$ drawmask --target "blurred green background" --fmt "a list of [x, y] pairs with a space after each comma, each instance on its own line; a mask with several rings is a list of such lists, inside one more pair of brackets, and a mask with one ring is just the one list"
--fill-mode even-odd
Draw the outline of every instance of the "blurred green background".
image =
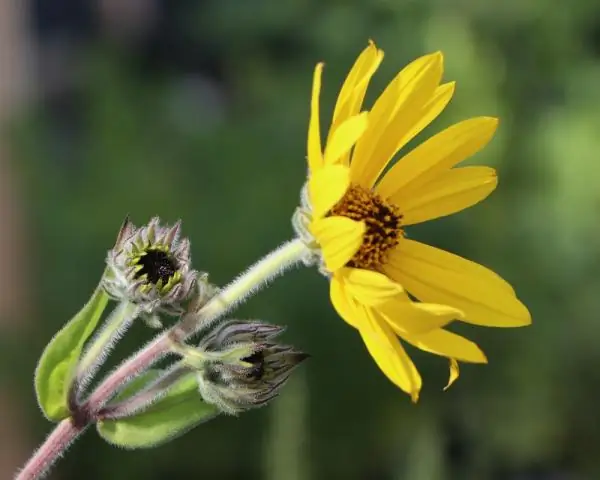
[[[291, 272], [235, 312], [237, 318], [257, 318], [289, 325], [285, 340], [314, 355], [294, 376], [281, 397], [266, 409], [213, 421], [158, 449], [128, 452], [106, 445], [91, 431], [75, 444], [50, 477], [58, 479], [258, 479], [281, 480], [338, 479], [497, 479], [600, 479], [600, 421], [596, 404], [600, 391], [600, 226], [600, 160], [600, 1], [583, 0], [560, 4], [552, 0], [354, 0], [42, 1], [21, 2], [10, 11], [19, 22], [0, 22], [0, 38], [12, 35], [26, 46], [3, 42], [8, 67], [28, 55], [20, 77], [11, 76], [15, 100], [2, 118], [2, 184], [11, 187], [2, 197], [3, 290], [13, 292], [0, 297], [2, 444], [1, 478], [8, 478], [51, 428], [35, 405], [31, 375], [44, 344], [90, 295], [102, 271], [104, 258], [126, 213], [139, 225], [158, 214], [169, 223], [182, 218], [185, 234], [192, 238], [194, 263], [220, 285], [293, 234], [289, 223], [305, 174], [305, 142], [313, 64], [325, 60], [323, 104], [329, 113], [343, 76], [371, 37], [387, 54], [372, 84], [371, 100], [402, 66], [421, 54], [441, 49], [445, 53], [446, 80], [457, 80], [457, 92], [449, 107], [424, 136], [469, 116], [496, 115], [502, 119], [498, 136], [474, 161], [498, 167], [501, 186], [492, 197], [472, 210], [411, 230], [411, 236], [486, 264], [510, 280], [532, 312], [535, 324], [527, 329], [499, 330], [460, 326], [455, 329], [477, 341], [491, 358], [488, 366], [463, 366], [460, 381], [446, 393], [447, 361], [411, 351], [426, 381], [420, 402], [415, 406], [378, 371], [357, 335], [336, 316], [329, 304], [326, 281], [310, 268]], [[115, 352], [122, 357], [151, 335], [138, 324]], [[14, 70], [0, 66], [0, 87]]]

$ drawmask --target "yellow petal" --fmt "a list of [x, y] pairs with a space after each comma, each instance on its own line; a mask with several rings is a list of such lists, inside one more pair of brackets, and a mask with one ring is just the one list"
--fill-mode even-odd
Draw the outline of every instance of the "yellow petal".
[[331, 280], [330, 285], [330, 299], [332, 304], [339, 315], [345, 321], [351, 326], [358, 329], [361, 325], [365, 325], [366, 321], [363, 315], [365, 310], [357, 309], [352, 298], [349, 297], [345, 289], [345, 283], [340, 279], [338, 275], [334, 275]]
[[319, 101], [321, 85], [321, 80], [323, 67], [323, 63], [318, 63], [314, 71], [311, 103], [311, 107], [309, 125], [307, 149], [309, 169], [312, 172], [316, 171], [323, 164], [320, 129], [320, 114]]
[[[375, 183], [387, 165], [394, 157], [398, 152], [402, 148], [434, 120], [443, 110], [447, 105], [453, 95], [455, 87], [455, 82], [451, 82], [436, 88], [431, 99], [424, 105], [419, 110], [409, 105], [406, 108], [412, 113], [412, 117], [402, 110], [398, 111], [396, 118], [390, 122], [382, 136], [378, 147], [373, 153], [374, 165], [381, 165], [377, 172], [372, 171], [372, 176], [364, 181], [371, 186]], [[378, 159], [385, 159], [382, 164]]]
[[359, 330], [363, 340], [370, 354], [384, 374], [396, 385], [411, 396], [412, 401], [417, 402], [422, 384], [420, 374], [412, 361], [402, 346], [399, 340], [389, 326], [384, 323], [372, 319], [368, 327], [363, 327]]
[[464, 362], [477, 363], [487, 363], [487, 358], [481, 349], [473, 342], [461, 336], [442, 329], [438, 329], [426, 333], [417, 335], [403, 334], [402, 338], [416, 347], [426, 352], [450, 358], [454, 358]]
[[497, 127], [498, 119], [489, 117], [480, 117], [467, 120], [456, 124], [439, 133], [417, 147], [397, 162], [383, 178], [378, 186], [378, 192], [384, 197], [391, 197], [396, 194], [402, 189], [408, 189], [402, 195], [407, 195], [429, 181], [443, 171], [451, 168], [481, 150], [491, 139]]
[[432, 98], [441, 78], [443, 69], [443, 58], [440, 52], [417, 59], [402, 70], [385, 90], [372, 109], [368, 128], [355, 149], [351, 165], [353, 181], [368, 188], [372, 187], [380, 173], [396, 151], [415, 133], [414, 127], [423, 124], [423, 118], [430, 118], [434, 110], [427, 110], [423, 108]]
[[373, 42], [369, 42], [369, 44], [359, 56], [349, 73], [342, 87], [337, 100], [335, 108], [330, 132], [334, 131], [344, 122], [349, 118], [355, 115], [360, 111], [365, 94], [371, 78], [379, 66], [384, 56], [383, 52], [377, 48]]
[[346, 290], [348, 294], [355, 298], [358, 303], [363, 305], [370, 306], [380, 305], [385, 302], [403, 292], [402, 287], [383, 274], [373, 271], [354, 268], [345, 268], [339, 272], [344, 278]]
[[362, 113], [349, 118], [333, 131], [331, 137], [326, 146], [324, 161], [325, 165], [330, 165], [341, 159], [343, 155], [347, 154], [367, 128], [368, 120], [368, 115], [366, 111]]
[[455, 91], [455, 82], [449, 82], [439, 86], [435, 89], [432, 97], [422, 108], [420, 113], [418, 122], [407, 132], [406, 136], [399, 140], [398, 144], [402, 145], [397, 149], [401, 148], [419, 133], [435, 119], [446, 107], [452, 98]]
[[365, 226], [363, 222], [358, 222], [345, 217], [334, 216], [313, 221], [310, 227], [311, 232], [315, 237], [320, 246], [323, 257], [327, 268], [330, 272], [334, 272], [343, 267], [354, 255], [358, 250], [363, 240], [363, 236], [365, 231]]
[[333, 165], [319, 169], [309, 177], [308, 188], [313, 218], [319, 218], [323, 216], [341, 199], [348, 189], [350, 184], [349, 169], [341, 165]]
[[452, 359], [449, 359], [450, 365], [450, 370], [449, 379], [447, 384], [444, 388], [443, 390], [445, 391], [459, 378], [460, 372], [459, 366], [458, 362], [454, 359], [450, 358]]
[[464, 315], [461, 311], [449, 306], [436, 304], [415, 302], [410, 300], [407, 295], [399, 296], [382, 305], [377, 307], [377, 311], [382, 317], [392, 328], [397, 333], [402, 336], [406, 333], [415, 334], [419, 334], [440, 328], [457, 319], [463, 319]]
[[483, 200], [493, 192], [498, 182], [496, 172], [493, 168], [480, 166], [470, 166], [443, 171], [432, 180], [416, 190], [410, 195], [406, 196], [403, 189], [389, 199], [393, 203], [401, 206], [403, 215], [402, 220], [403, 225], [415, 224], [453, 214], [470, 207]]
[[449, 305], [465, 312], [465, 322], [486, 326], [503, 327], [516, 327], [529, 325], [531, 321], [530, 313], [524, 305], [517, 299], [511, 286], [491, 270], [460, 257], [427, 245], [404, 238], [390, 255], [384, 269], [385, 273], [402, 285], [408, 291], [422, 301]]

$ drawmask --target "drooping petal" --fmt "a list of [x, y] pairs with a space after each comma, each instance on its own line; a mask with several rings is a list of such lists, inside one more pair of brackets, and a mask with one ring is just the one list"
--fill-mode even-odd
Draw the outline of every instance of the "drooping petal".
[[459, 310], [449, 306], [436, 304], [416, 302], [409, 299], [407, 294], [397, 296], [384, 304], [377, 307], [377, 312], [395, 331], [401, 335], [406, 333], [415, 334], [420, 334], [443, 327], [453, 321], [464, 319], [464, 314]]
[[368, 327], [363, 327], [359, 329], [362, 338], [370, 354], [384, 374], [396, 385], [411, 396], [412, 401], [417, 402], [422, 384], [422, 379], [416, 367], [402, 346], [399, 340], [389, 326], [372, 318]]
[[335, 108], [330, 132], [334, 131], [344, 122], [349, 118], [355, 115], [360, 111], [365, 94], [371, 78], [379, 66], [384, 56], [383, 52], [377, 48], [373, 42], [369, 42], [369, 44], [359, 56], [349, 73], [339, 93]]
[[385, 275], [374, 271], [355, 268], [345, 268], [340, 271], [340, 275], [344, 278], [346, 291], [355, 298], [357, 302], [363, 305], [370, 306], [380, 305], [403, 292], [402, 287]]
[[313, 221], [310, 227], [311, 232], [315, 237], [321, 248], [321, 252], [328, 270], [334, 272], [343, 267], [354, 255], [358, 250], [362, 243], [366, 225], [362, 222], [358, 222], [345, 217], [335, 216]]
[[366, 111], [362, 113], [349, 118], [333, 131], [326, 147], [324, 159], [324, 165], [330, 165], [338, 161], [343, 164], [342, 159], [351, 149], [367, 128], [368, 120], [368, 115]]
[[416, 125], [423, 123], [422, 119], [429, 116], [431, 112], [423, 108], [432, 98], [441, 78], [443, 70], [443, 58], [441, 53], [437, 52], [417, 59], [402, 70], [386, 89], [376, 102], [371, 112], [369, 125], [366, 132], [356, 146], [351, 164], [352, 176], [352, 181], [368, 188], [372, 187], [380, 173], [396, 151], [402, 146], [400, 142], [409, 140], [410, 133]]
[[408, 291], [422, 301], [449, 305], [465, 312], [465, 322], [486, 326], [505, 327], [516, 327], [530, 325], [531, 319], [529, 311], [517, 298], [511, 286], [491, 270], [460, 257], [430, 246], [404, 238], [390, 255], [384, 269], [385, 273], [402, 285]]
[[445, 391], [458, 379], [460, 375], [460, 371], [458, 362], [454, 359], [450, 358], [449, 361], [450, 364], [449, 369], [450, 370], [448, 383], [447, 384], [444, 388], [443, 390]]
[[487, 363], [487, 358], [481, 349], [473, 342], [461, 336], [442, 329], [438, 329], [421, 334], [414, 335], [410, 334], [402, 334], [401, 337], [416, 347], [424, 351], [449, 358], [457, 359], [461, 361], [473, 363]]
[[319, 169], [310, 176], [308, 182], [308, 189], [310, 201], [312, 208], [312, 214], [313, 218], [319, 218], [326, 214], [343, 196], [349, 188], [350, 182], [349, 169], [341, 165], [332, 165]]
[[408, 195], [436, 176], [442, 171], [449, 169], [481, 150], [491, 139], [497, 127], [498, 119], [489, 117], [478, 117], [458, 123], [435, 135], [417, 147], [397, 162], [383, 178], [377, 188], [380, 195], [390, 198], [402, 190], [407, 189], [402, 195]]
[[323, 67], [323, 63], [318, 63], [314, 72], [313, 80], [310, 115], [308, 135], [307, 150], [309, 170], [314, 173], [323, 163], [323, 159], [321, 143], [320, 122], [320, 98], [321, 80]]
[[354, 299], [349, 296], [345, 288], [345, 283], [338, 274], [334, 274], [330, 283], [330, 300], [335, 309], [342, 319], [354, 328], [359, 329], [361, 325], [365, 325], [367, 321], [364, 316], [364, 310], [356, 308]]
[[439, 173], [434, 179], [414, 191], [409, 195], [405, 195], [405, 191], [401, 190], [388, 201], [402, 207], [402, 221], [403, 225], [408, 225], [420, 223], [456, 213], [470, 207], [483, 200], [493, 192], [497, 185], [498, 181], [496, 172], [493, 168], [480, 166], [471, 166], [467, 167], [456, 168]]

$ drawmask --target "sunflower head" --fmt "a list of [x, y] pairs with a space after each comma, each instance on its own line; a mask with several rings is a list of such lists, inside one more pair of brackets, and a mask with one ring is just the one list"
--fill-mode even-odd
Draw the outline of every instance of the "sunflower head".
[[127, 218], [120, 229], [115, 245], [107, 254], [107, 272], [104, 277], [103, 285], [106, 291], [115, 299], [131, 301], [139, 306], [146, 313], [162, 312], [173, 315], [177, 315], [183, 312], [182, 303], [187, 300], [194, 289], [198, 274], [191, 266], [190, 243], [187, 238], [180, 239], [181, 222], [171, 226], [161, 226], [159, 218], [154, 218], [145, 226], [137, 228]]
[[398, 244], [403, 234], [401, 226], [402, 215], [397, 206], [387, 201], [377, 194], [359, 185], [351, 185], [340, 201], [329, 211], [328, 216], [341, 216], [359, 222], [364, 222], [364, 232], [362, 242], [358, 250], [347, 263], [348, 267], [376, 270], [385, 264], [387, 253]]
[[476, 344], [445, 329], [454, 320], [495, 327], [516, 327], [531, 324], [531, 316], [510, 285], [489, 269], [461, 257], [407, 238], [404, 231], [411, 226], [460, 212], [484, 200], [497, 186], [496, 171], [491, 167], [458, 165], [484, 147], [493, 137], [499, 120], [492, 117], [477, 117], [460, 122], [441, 131], [398, 158], [400, 153], [445, 109], [454, 94], [454, 82], [443, 83], [443, 54], [436, 52], [418, 58], [399, 71], [370, 107], [363, 104], [370, 81], [383, 59], [383, 52], [371, 41], [357, 59], [340, 89], [331, 120], [325, 125], [326, 135], [321, 138], [320, 93], [323, 65], [318, 63], [314, 72], [307, 141], [308, 176], [300, 204], [293, 217], [294, 230], [311, 252], [306, 262], [316, 264], [329, 281], [330, 299], [338, 314], [360, 334], [374, 360], [389, 379], [416, 400], [421, 388], [421, 376], [400, 342], [407, 342], [424, 351], [446, 357], [450, 360], [450, 384], [458, 377], [458, 362], [486, 363], [486, 357]]
[[217, 406], [225, 413], [236, 414], [249, 409], [264, 406], [277, 395], [295, 367], [309, 356], [289, 346], [276, 343], [272, 340], [283, 331], [283, 327], [252, 321], [242, 321], [232, 320], [219, 325], [206, 334], [197, 349], [190, 350], [179, 347], [179, 353], [183, 354], [184, 362], [197, 371], [199, 390], [204, 400]]

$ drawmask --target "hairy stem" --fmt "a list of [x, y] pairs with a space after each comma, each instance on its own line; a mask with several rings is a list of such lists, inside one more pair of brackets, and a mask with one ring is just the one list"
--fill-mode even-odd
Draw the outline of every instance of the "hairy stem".
[[173, 328], [174, 337], [182, 340], [195, 333], [201, 328], [205, 327], [221, 317], [235, 306], [243, 301], [249, 296], [266, 285], [275, 278], [283, 274], [286, 270], [300, 262], [307, 252], [305, 244], [298, 238], [285, 243], [257, 262], [231, 282], [209, 301], [194, 315], [188, 315]]
[[157, 361], [169, 353], [171, 342], [168, 333], [163, 333], [158, 336], [134, 355], [130, 357], [117, 367], [112, 373], [108, 375], [92, 393], [84, 404], [83, 408], [91, 412], [96, 413], [118, 392], [119, 388], [123, 386], [132, 378], [146, 370]]
[[81, 394], [102, 365], [106, 360], [115, 343], [122, 337], [139, 312], [137, 306], [127, 301], [123, 301], [114, 309], [102, 328], [92, 340], [79, 363], [77, 371], [77, 383]]
[[47, 437], [45, 441], [29, 460], [25, 466], [16, 475], [15, 480], [33, 480], [42, 477], [55, 462], [62, 456], [69, 446], [83, 431], [87, 427], [78, 427], [73, 424], [70, 419], [65, 419], [60, 422], [51, 434]]
[[114, 395], [119, 387], [138, 374], [144, 371], [170, 351], [170, 347], [174, 341], [182, 341], [209, 323], [219, 318], [234, 306], [265, 285], [274, 278], [280, 275], [287, 269], [301, 261], [306, 252], [306, 247], [302, 241], [295, 239], [284, 244], [257, 262], [246, 271], [221, 290], [213, 297], [194, 315], [188, 315], [181, 321], [166, 333], [161, 334], [136, 354], [125, 361], [102, 382], [90, 396], [85, 404], [85, 408], [92, 412], [98, 412]]
[[[92, 393], [80, 408], [89, 414], [93, 422], [101, 410], [129, 380], [148, 369], [157, 361], [170, 353], [173, 342], [183, 341], [211, 322], [216, 320], [236, 305], [291, 267], [301, 261], [306, 253], [306, 247], [302, 241], [295, 239], [284, 244], [259, 261], [221, 290], [204, 305], [197, 313], [188, 315], [168, 331], [159, 335], [135, 354], [127, 359], [108, 375]], [[61, 422], [27, 464], [17, 478], [19, 480], [38, 478], [61, 456], [69, 445], [86, 427], [76, 428], [69, 419]]]
[[182, 377], [193, 373], [179, 362], [149, 385], [143, 390], [133, 396], [115, 404], [109, 404], [98, 412], [98, 417], [104, 420], [109, 419], [113, 420], [128, 417], [145, 409], [165, 396], [173, 385], [179, 381]]

